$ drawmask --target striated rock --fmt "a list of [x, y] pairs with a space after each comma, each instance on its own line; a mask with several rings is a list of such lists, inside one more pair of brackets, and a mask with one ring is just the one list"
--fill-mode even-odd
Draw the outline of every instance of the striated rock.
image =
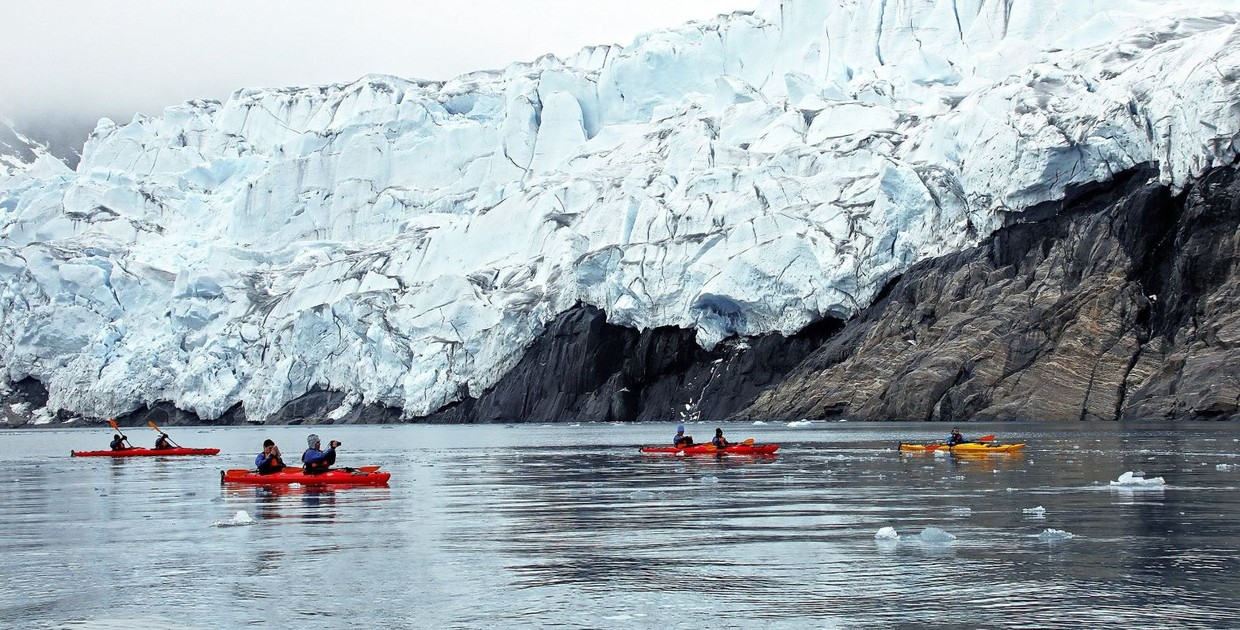
[[1006, 227], [978, 247], [918, 264], [884, 290], [884, 295], [778, 384], [736, 415], [741, 417], [826, 418], [913, 420], [1053, 419], [1066, 420], [1165, 419], [1231, 419], [1240, 416], [1240, 344], [1240, 274], [1236, 264], [1240, 241], [1240, 184], [1234, 167], [1216, 169], [1179, 197], [1151, 180], [1152, 171], [1137, 170], [1107, 188], [1084, 191], [1054, 218]]

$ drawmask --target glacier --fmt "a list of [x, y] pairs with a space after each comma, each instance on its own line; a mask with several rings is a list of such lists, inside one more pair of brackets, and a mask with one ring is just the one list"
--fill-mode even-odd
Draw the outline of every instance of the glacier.
[[1235, 163], [1240, 135], [1240, 13], [1230, 1], [779, 0], [742, 12], [641, 36], [628, 46], [602, 46], [439, 82], [372, 75], [344, 85], [239, 89], [226, 102], [194, 101], [121, 125], [102, 119], [74, 171], [41, 158], [34, 164], [7, 163], [0, 175], [0, 363], [10, 384], [32, 377], [48, 389], [48, 409], [100, 419], [163, 402], [212, 420], [235, 408], [261, 420], [314, 388], [348, 392], [344, 405], [378, 404], [417, 418], [481, 392], [501, 378], [553, 318], [580, 303], [600, 308], [611, 323], [636, 329], [670, 326], [693, 330], [705, 349], [731, 337], [794, 332], [826, 317], [846, 319], [865, 307], [887, 282], [919, 261], [963, 249], [1087, 185], [1143, 165], [1155, 165], [1160, 182], [1180, 190], [1211, 167]]

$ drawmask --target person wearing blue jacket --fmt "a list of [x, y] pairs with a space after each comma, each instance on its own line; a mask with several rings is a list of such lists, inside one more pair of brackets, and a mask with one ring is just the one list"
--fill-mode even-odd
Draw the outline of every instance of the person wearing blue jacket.
[[264, 475], [281, 472], [285, 466], [279, 449], [271, 439], [266, 439], [263, 444], [264, 450], [256, 457], [255, 466], [259, 473]]
[[678, 425], [676, 434], [673, 440], [673, 445], [676, 447], [689, 446], [693, 445], [693, 438], [684, 434], [685, 428], [683, 424]]
[[966, 441], [960, 432], [958, 428], [953, 428], [949, 437], [946, 443], [949, 446], [954, 446], [966, 442]]
[[336, 449], [342, 443], [334, 440], [329, 443], [329, 447], [326, 451], [320, 450], [320, 438], [316, 434], [312, 434], [307, 437], [308, 449], [302, 454], [303, 471], [307, 474], [315, 474], [325, 472], [334, 464], [336, 457]]

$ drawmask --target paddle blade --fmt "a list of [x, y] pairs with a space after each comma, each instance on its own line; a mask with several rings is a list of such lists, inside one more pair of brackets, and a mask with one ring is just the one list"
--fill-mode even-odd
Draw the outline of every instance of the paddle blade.
[[112, 417], [108, 421], [113, 430], [117, 433], [121, 433], [120, 429], [116, 422]]
[[990, 434], [981, 437], [976, 440], [979, 442], [986, 442], [994, 440], [996, 436], [994, 434]]
[[924, 447], [925, 452], [932, 452], [939, 448], [942, 444], [929, 444]]
[[748, 438], [742, 442], [742, 444], [747, 445], [752, 445], [756, 442], [754, 438]]
[[157, 427], [153, 421], [148, 421], [148, 424], [152, 429], [162, 433], [162, 431]]

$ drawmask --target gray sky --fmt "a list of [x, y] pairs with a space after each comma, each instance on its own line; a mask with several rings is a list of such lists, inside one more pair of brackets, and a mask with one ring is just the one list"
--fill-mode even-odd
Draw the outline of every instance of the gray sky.
[[224, 99], [239, 87], [304, 85], [351, 81], [366, 73], [385, 73], [410, 78], [445, 79], [470, 70], [500, 68], [513, 61], [528, 61], [548, 52], [563, 56], [590, 44], [628, 43], [641, 32], [758, 6], [759, 0], [448, 0], [440, 3], [415, 0], [4, 0], [5, 35], [0, 43], [0, 113], [17, 121], [93, 120], [105, 115], [125, 123], [136, 111], [158, 116], [164, 107], [194, 98]]

